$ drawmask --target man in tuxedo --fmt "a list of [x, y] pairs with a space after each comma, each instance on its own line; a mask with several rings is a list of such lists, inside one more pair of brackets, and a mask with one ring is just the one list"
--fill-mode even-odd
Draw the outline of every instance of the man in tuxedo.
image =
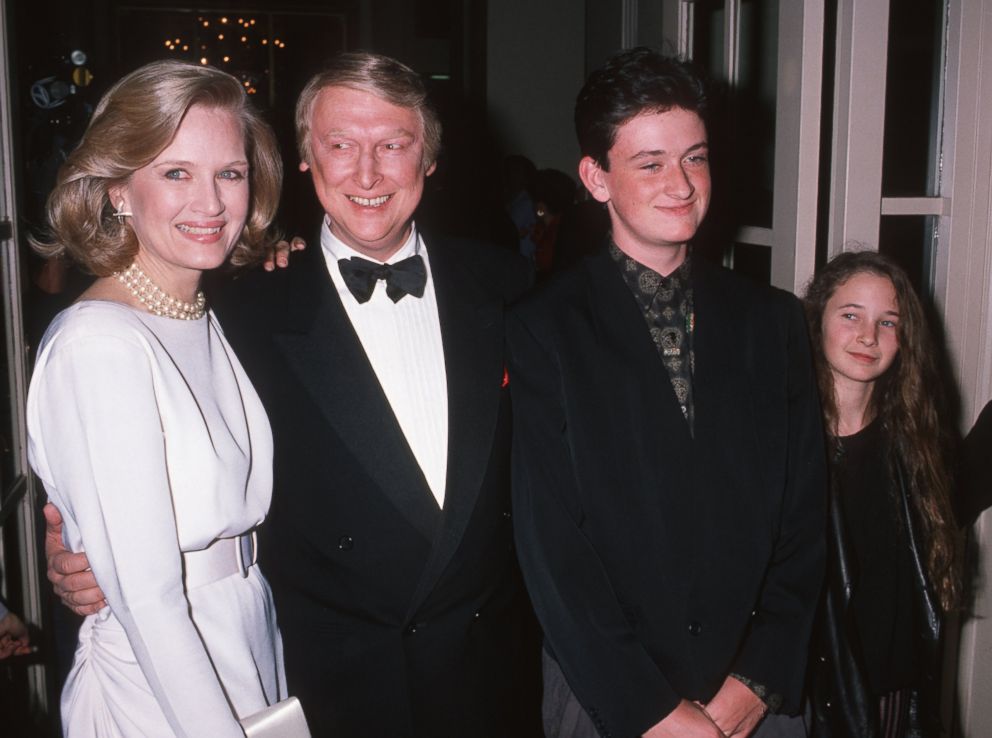
[[514, 524], [521, 567], [545, 636], [543, 705], [546, 735], [564, 738], [662, 736], [683, 738], [786, 734], [803, 726], [783, 714], [798, 712], [811, 622], [820, 587], [824, 557], [825, 475], [819, 406], [802, 311], [793, 295], [752, 283], [693, 255], [691, 245], [710, 201], [706, 93], [702, 82], [686, 65], [642, 48], [621, 53], [591, 75], [576, 101], [575, 120], [581, 151], [580, 176], [593, 198], [607, 206], [612, 228], [609, 244], [513, 311], [507, 327], [514, 412]]
[[273, 502], [261, 532], [260, 563], [272, 587], [284, 643], [289, 692], [300, 698], [314, 735], [361, 738], [526, 736], [537, 733], [538, 645], [528, 652], [527, 604], [512, 545], [509, 487], [510, 418], [503, 327], [504, 305], [530, 286], [531, 274], [522, 258], [472, 242], [452, 242], [422, 234], [412, 220], [427, 177], [434, 171], [441, 126], [417, 74], [393, 59], [369, 53], [340, 54], [301, 92], [296, 118], [302, 172], [309, 172], [325, 214], [316, 247], [295, 257], [290, 268], [274, 275], [256, 272], [211, 296], [224, 329], [266, 406], [275, 442]]

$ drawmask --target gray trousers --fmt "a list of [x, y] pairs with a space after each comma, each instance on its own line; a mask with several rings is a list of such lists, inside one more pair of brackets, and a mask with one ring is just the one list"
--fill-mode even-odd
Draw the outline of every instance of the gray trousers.
[[[601, 738], [591, 719], [581, 706], [569, 686], [557, 662], [548, 655], [546, 651], [542, 651], [542, 663], [544, 694], [542, 705], [542, 718], [546, 738]], [[804, 716], [767, 715], [750, 738], [806, 738], [808, 733]]]

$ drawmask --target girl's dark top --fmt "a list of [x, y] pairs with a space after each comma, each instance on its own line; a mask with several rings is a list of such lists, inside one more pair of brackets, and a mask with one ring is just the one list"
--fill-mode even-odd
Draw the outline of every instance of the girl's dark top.
[[853, 585], [851, 602], [866, 675], [872, 692], [878, 696], [915, 684], [919, 673], [919, 662], [916, 644], [914, 614], [914, 576], [906, 534], [898, 512], [897, 488], [888, 459], [887, 440], [877, 419], [854, 435], [838, 438], [839, 450], [834, 472], [850, 549]]

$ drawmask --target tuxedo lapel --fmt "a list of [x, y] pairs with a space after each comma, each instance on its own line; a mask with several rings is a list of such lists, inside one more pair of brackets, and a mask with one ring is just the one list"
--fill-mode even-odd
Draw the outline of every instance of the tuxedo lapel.
[[275, 342], [325, 418], [360, 465], [417, 531], [430, 541], [434, 536], [439, 518], [438, 507], [350, 321], [327, 273], [321, 249], [315, 248], [308, 264], [302, 265], [290, 275], [291, 302], [281, 329], [275, 333]]
[[501, 401], [502, 383], [504, 374], [502, 304], [492, 299], [486, 299], [470, 273], [462, 266], [465, 256], [451, 251], [443, 241], [431, 240], [427, 246], [438, 307], [444, 354], [448, 399], [448, 444], [445, 500], [441, 524], [429, 562], [410, 606], [412, 611], [431, 591], [460, 544], [476, 504], [492, 450], [494, 432]]

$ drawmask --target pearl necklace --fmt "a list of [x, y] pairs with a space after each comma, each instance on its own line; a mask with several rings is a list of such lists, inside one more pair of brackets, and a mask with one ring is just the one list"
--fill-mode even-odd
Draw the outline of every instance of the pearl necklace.
[[187, 302], [171, 296], [155, 284], [134, 262], [129, 268], [114, 275], [128, 290], [134, 297], [152, 313], [158, 316], [184, 320], [197, 320], [203, 317], [206, 311], [206, 301], [203, 291], [197, 291], [194, 302]]

